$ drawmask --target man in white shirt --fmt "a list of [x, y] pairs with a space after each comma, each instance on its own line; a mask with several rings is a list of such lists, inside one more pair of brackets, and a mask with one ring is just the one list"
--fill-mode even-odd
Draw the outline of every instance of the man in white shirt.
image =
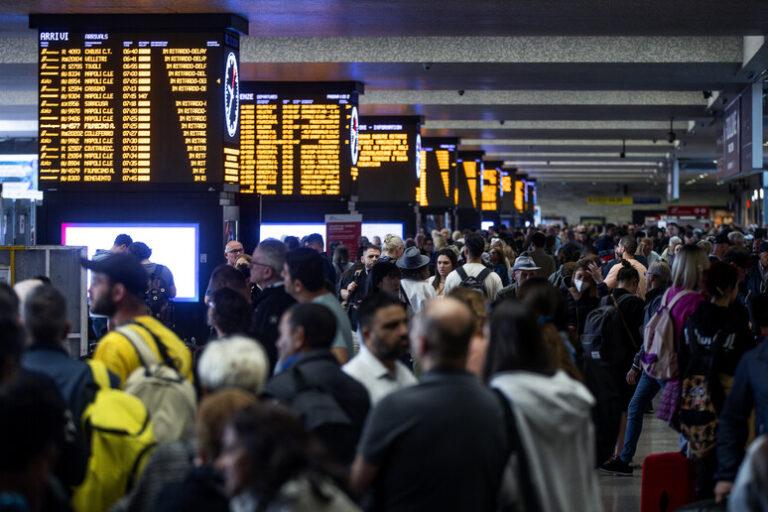
[[[481, 235], [474, 234], [467, 236], [464, 248], [466, 252], [467, 263], [461, 267], [468, 277], [475, 277], [481, 274], [487, 267], [483, 264], [482, 257], [485, 247], [485, 242]], [[503, 287], [501, 279], [492, 269], [484, 279], [485, 296], [488, 301], [493, 300], [499, 290]], [[446, 294], [452, 289], [460, 285], [463, 280], [457, 269], [451, 272], [446, 278], [444, 292]]]
[[358, 313], [358, 317], [363, 343], [358, 354], [342, 367], [343, 371], [364, 385], [369, 393], [372, 405], [391, 393], [404, 387], [416, 384], [417, 380], [404, 364], [399, 360], [408, 348], [409, 342], [406, 310], [397, 298], [381, 291], [362, 301]]

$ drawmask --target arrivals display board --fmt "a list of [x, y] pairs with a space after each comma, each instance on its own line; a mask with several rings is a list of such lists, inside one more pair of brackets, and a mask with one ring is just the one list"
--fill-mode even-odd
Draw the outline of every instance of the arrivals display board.
[[266, 196], [329, 197], [350, 196], [350, 168], [358, 159], [358, 96], [363, 90], [362, 84], [354, 82], [331, 83], [315, 82], [242, 82], [240, 92], [241, 118], [241, 143], [240, 192], [261, 194]]
[[456, 206], [461, 209], [476, 209], [480, 208], [480, 181], [482, 178], [484, 151], [459, 151], [457, 158], [455, 202]]
[[481, 184], [481, 210], [485, 212], [497, 212], [499, 209], [499, 200], [501, 192], [501, 180], [500, 171], [503, 161], [484, 161], [480, 184]]
[[360, 118], [358, 142], [359, 146], [359, 157], [356, 165], [352, 167], [351, 173], [355, 191], [359, 202], [414, 202], [422, 166], [421, 161], [421, 143], [420, 128], [423, 118], [419, 116], [365, 116]]
[[422, 145], [420, 162], [421, 166], [417, 196], [418, 203], [421, 207], [450, 208], [455, 205], [456, 171], [457, 148], [459, 142], [459, 138], [422, 138]]
[[38, 28], [39, 74], [39, 181], [41, 188], [83, 189], [95, 187], [122, 188], [131, 184], [206, 184], [237, 183], [239, 170], [239, 31], [247, 31], [247, 22], [238, 16], [154, 15], [30, 15], [30, 26]]

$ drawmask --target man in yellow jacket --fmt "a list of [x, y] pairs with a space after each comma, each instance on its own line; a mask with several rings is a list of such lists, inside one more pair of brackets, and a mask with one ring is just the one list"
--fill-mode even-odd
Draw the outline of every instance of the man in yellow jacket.
[[[153, 317], [149, 315], [144, 300], [144, 295], [148, 287], [148, 275], [138, 260], [129, 254], [111, 254], [97, 261], [82, 261], [83, 266], [93, 271], [89, 292], [91, 313], [109, 316], [112, 329], [125, 325], [137, 332], [161, 361], [162, 357], [155, 340], [159, 340], [166, 348], [169, 355], [180, 374], [192, 382], [193, 378], [192, 361], [190, 352], [176, 334]], [[124, 387], [127, 379], [133, 371], [141, 366], [139, 356], [130, 341], [123, 335], [115, 331], [110, 331], [98, 341], [93, 358], [102, 362], [121, 379], [121, 387]]]

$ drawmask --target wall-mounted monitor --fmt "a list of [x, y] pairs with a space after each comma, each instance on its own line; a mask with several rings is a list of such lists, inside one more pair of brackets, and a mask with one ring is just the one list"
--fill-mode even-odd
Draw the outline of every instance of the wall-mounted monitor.
[[362, 84], [355, 82], [242, 82], [240, 92], [241, 115], [240, 166], [240, 190], [244, 193], [255, 193], [267, 196], [320, 197], [348, 196], [350, 192], [350, 169], [358, 160], [358, 96], [363, 90]]
[[357, 164], [352, 167], [352, 178], [356, 185], [354, 189], [359, 202], [390, 202], [411, 203], [415, 201], [422, 166], [420, 161], [421, 149], [420, 124], [424, 121], [421, 116], [366, 116], [360, 118], [359, 143], [359, 156]]
[[237, 183], [239, 168], [239, 31], [232, 29], [232, 15], [209, 15], [195, 17], [151, 15], [31, 15], [29, 25], [38, 28], [38, 58], [39, 180], [42, 189], [118, 189], [146, 187], [151, 184], [208, 184]]
[[480, 209], [480, 181], [482, 178], [484, 151], [461, 151], [458, 153], [456, 175], [456, 206], [461, 209]]
[[89, 259], [93, 257], [98, 249], [109, 249], [118, 235], [124, 233], [130, 235], [133, 240], [143, 242], [153, 250], [149, 261], [167, 266], [173, 274], [177, 292], [176, 301], [191, 302], [198, 302], [199, 276], [198, 266], [199, 258], [199, 224], [183, 224], [101, 223], [63, 223], [61, 237], [62, 245], [77, 246], [86, 246]]
[[456, 187], [456, 165], [458, 138], [422, 138], [421, 171], [419, 178], [419, 186], [417, 194], [418, 202], [421, 207], [428, 207], [449, 209], [455, 205], [454, 191]]

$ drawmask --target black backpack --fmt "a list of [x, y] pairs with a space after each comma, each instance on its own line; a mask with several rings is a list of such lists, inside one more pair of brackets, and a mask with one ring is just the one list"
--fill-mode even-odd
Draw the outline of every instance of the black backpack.
[[173, 327], [173, 303], [169, 294], [162, 282], [160, 278], [164, 266], [155, 263], [155, 268], [149, 278], [149, 287], [145, 295], [145, 302], [149, 310], [151, 315], [167, 326]]
[[610, 296], [613, 303], [599, 307], [590, 312], [586, 317], [584, 331], [581, 337], [581, 343], [586, 357], [606, 365], [620, 364], [632, 356], [637, 349], [637, 343], [625, 321], [619, 305], [626, 297], [632, 297], [628, 293], [617, 301], [613, 295]]
[[308, 383], [298, 366], [294, 365], [290, 370], [294, 383], [296, 392], [288, 405], [300, 418], [304, 423], [306, 429], [319, 439], [336, 461], [345, 465], [351, 463], [355, 454], [355, 441], [359, 435], [352, 420], [333, 395], [321, 386]]
[[472, 289], [480, 293], [485, 297], [487, 297], [486, 287], [485, 289], [484, 281], [493, 270], [486, 267], [476, 276], [469, 276], [464, 269], [463, 266], [456, 268], [456, 270], [461, 280], [458, 286]]

